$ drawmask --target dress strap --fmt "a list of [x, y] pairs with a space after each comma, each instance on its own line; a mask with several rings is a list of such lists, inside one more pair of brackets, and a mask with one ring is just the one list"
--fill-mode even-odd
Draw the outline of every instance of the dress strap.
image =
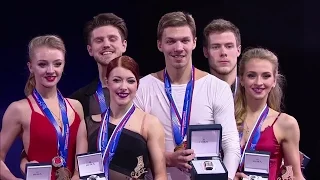
[[29, 98], [28, 97], [26, 98], [30, 107], [32, 111], [33, 113], [34, 111], [34, 109], [31, 102]]
[[281, 114], [281, 112], [280, 112], [274, 121], [271, 126], [273, 126], [278, 119]]
[[140, 129], [140, 133], [143, 137], [145, 130], [145, 121], [147, 114], [144, 114], [142, 122]]
[[75, 113], [77, 113], [67, 98], [65, 98], [65, 99], [72, 109]]

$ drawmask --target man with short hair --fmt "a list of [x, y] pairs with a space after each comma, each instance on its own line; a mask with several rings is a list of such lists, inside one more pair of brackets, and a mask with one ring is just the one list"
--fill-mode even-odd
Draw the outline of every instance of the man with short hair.
[[[230, 86], [234, 96], [237, 90], [238, 85], [237, 68], [237, 59], [241, 53], [241, 35], [238, 27], [231, 22], [223, 19], [214, 19], [204, 28], [203, 33], [203, 51], [204, 55], [208, 60], [210, 68], [210, 73], [215, 76], [222, 80], [227, 82]], [[309, 161], [309, 157], [304, 154], [300, 152], [301, 161], [305, 160], [306, 164], [302, 167], [302, 171]], [[238, 176], [245, 177], [241, 172]]]
[[222, 19], [215, 19], [208, 24], [204, 29], [203, 34], [203, 51], [204, 55], [208, 60], [210, 68], [210, 73], [215, 76], [222, 80], [227, 82], [231, 87], [233, 93], [235, 94], [238, 82], [237, 73], [237, 59], [241, 53], [241, 38], [239, 29], [235, 25], [229, 21]]
[[[234, 106], [232, 94], [230, 88], [227, 83], [209, 74], [194, 67], [192, 63], [192, 52], [196, 46], [196, 28], [194, 19], [190, 14], [182, 12], [173, 12], [163, 15], [158, 24], [157, 39], [158, 49], [164, 54], [165, 62], [165, 69], [148, 75], [142, 78], [136, 95], [135, 102], [136, 106], [149, 113], [156, 116], [162, 123], [165, 129], [166, 141], [166, 157], [168, 180], [185, 180], [190, 179], [190, 175], [186, 172], [192, 167], [187, 163], [194, 158], [194, 150], [185, 148], [186, 134], [189, 125], [202, 124], [221, 124], [222, 128], [222, 148], [224, 152], [224, 157], [223, 161], [228, 171], [228, 178], [233, 179], [237, 169], [240, 159], [240, 151], [238, 134], [234, 114]], [[183, 131], [179, 130], [183, 127]]]
[[106, 109], [109, 104], [109, 93], [106, 87], [105, 83], [106, 75], [105, 68], [111, 60], [122, 55], [126, 51], [127, 45], [127, 40], [128, 32], [125, 21], [123, 19], [112, 13], [103, 13], [97, 15], [91, 20], [86, 23], [84, 30], [85, 39], [87, 44], [87, 49], [90, 56], [92, 56], [97, 63], [99, 75], [97, 78], [87, 85], [74, 92], [70, 97], [71, 98], [79, 100], [83, 107], [85, 117], [98, 114], [104, 113]]

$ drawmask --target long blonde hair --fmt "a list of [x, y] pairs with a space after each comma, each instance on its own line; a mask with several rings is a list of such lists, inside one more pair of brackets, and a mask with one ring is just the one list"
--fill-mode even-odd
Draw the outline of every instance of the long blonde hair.
[[[31, 62], [34, 56], [34, 50], [40, 47], [46, 47], [50, 48], [57, 49], [63, 52], [64, 56], [66, 52], [65, 46], [63, 41], [59, 36], [55, 35], [45, 35], [43, 36], [38, 36], [33, 38], [29, 43], [28, 48], [29, 58], [29, 62]], [[24, 92], [26, 96], [30, 95], [34, 88], [35, 88], [36, 84], [35, 78], [33, 73], [30, 73], [30, 74], [25, 86]]]
[[[282, 108], [283, 93], [282, 88], [285, 82], [285, 78], [279, 72], [279, 64], [277, 56], [274, 53], [267, 49], [261, 48], [253, 48], [244, 52], [240, 60], [239, 67], [239, 74], [240, 78], [243, 78], [243, 75], [245, 70], [245, 66], [251, 59], [256, 58], [269, 61], [273, 66], [273, 74], [276, 79], [276, 83], [275, 87], [271, 89], [270, 93], [268, 95], [267, 101], [267, 105], [271, 108], [277, 111], [281, 112]], [[239, 87], [236, 93], [235, 100], [235, 114], [236, 122], [238, 127], [238, 131], [241, 132], [243, 131], [242, 127], [242, 123], [243, 123], [246, 117], [246, 108], [247, 104], [245, 96], [245, 91], [244, 87], [240, 86]]]

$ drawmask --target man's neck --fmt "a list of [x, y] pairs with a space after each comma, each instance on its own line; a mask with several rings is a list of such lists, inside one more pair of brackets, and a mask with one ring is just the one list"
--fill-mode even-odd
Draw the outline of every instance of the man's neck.
[[210, 73], [220, 79], [228, 83], [230, 87], [235, 81], [237, 76], [237, 71], [235, 67], [229, 74], [220, 74], [215, 71], [216, 70], [210, 69]]
[[182, 68], [177, 69], [172, 67], [173, 66], [168, 66], [167, 65], [166, 70], [170, 78], [171, 82], [171, 84], [186, 84], [190, 81], [191, 77], [192, 65], [190, 62], [190, 64]]
[[51, 88], [47, 88], [41, 85], [36, 85], [36, 88], [39, 93], [43, 99], [55, 99], [57, 96], [57, 88], [56, 86]]
[[107, 66], [104, 66], [98, 63], [97, 62], [98, 67], [99, 79], [102, 85], [102, 87], [106, 87], [106, 74]]

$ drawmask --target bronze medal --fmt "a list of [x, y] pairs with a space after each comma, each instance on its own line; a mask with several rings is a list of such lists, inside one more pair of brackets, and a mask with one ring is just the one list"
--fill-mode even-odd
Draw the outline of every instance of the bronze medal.
[[68, 168], [62, 167], [58, 169], [57, 169], [55, 174], [56, 176], [56, 180], [70, 180], [71, 178], [71, 173]]
[[53, 166], [58, 168], [61, 167], [62, 167], [63, 163], [63, 158], [59, 156], [57, 156], [52, 159], [52, 164]]

